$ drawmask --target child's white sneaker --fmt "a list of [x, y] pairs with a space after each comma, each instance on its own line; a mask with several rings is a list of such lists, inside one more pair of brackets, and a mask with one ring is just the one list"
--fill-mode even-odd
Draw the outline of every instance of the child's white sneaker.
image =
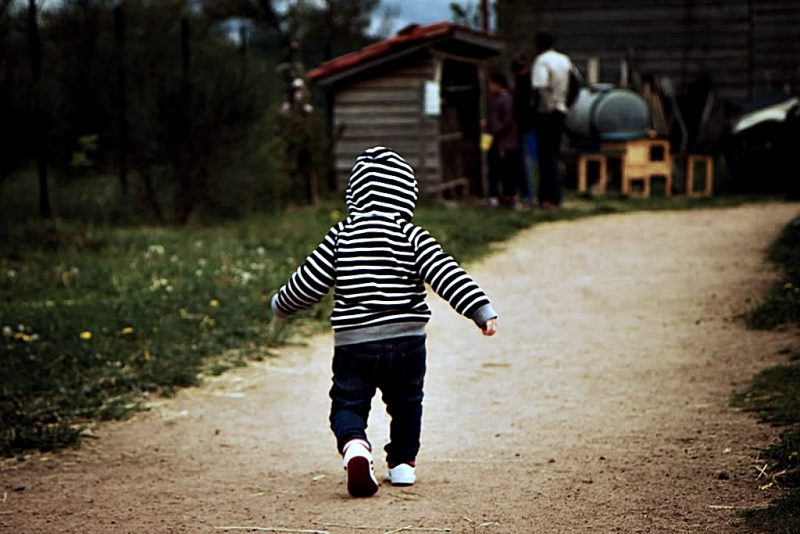
[[401, 463], [389, 469], [386, 478], [386, 480], [394, 486], [409, 486], [414, 484], [416, 480], [415, 467], [407, 463]]
[[373, 457], [367, 442], [360, 439], [352, 439], [343, 447], [343, 465], [346, 472], [347, 488], [351, 496], [356, 497], [369, 497], [376, 493], [378, 489], [378, 484], [373, 471]]

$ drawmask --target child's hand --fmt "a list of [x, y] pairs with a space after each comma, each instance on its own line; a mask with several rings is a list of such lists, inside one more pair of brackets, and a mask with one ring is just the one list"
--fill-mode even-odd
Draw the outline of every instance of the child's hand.
[[481, 332], [486, 336], [491, 336], [495, 334], [497, 329], [497, 318], [492, 318], [487, 321], [481, 329]]
[[276, 303], [278, 296], [276, 293], [271, 300], [271, 310], [274, 318], [279, 319], [286, 319], [288, 316], [282, 312], [281, 312]]

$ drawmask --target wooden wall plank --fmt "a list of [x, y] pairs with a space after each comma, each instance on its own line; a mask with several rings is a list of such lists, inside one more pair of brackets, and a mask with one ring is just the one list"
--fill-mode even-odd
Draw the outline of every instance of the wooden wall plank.
[[[601, 81], [619, 82], [619, 61], [632, 55], [640, 72], [671, 77], [682, 92], [701, 75], [708, 75], [717, 89], [719, 97], [741, 106], [756, 90], [779, 90], [792, 83], [795, 91], [800, 90], [798, 68], [800, 53], [800, 3], [796, 0], [662, 0], [654, 4], [633, 0], [497, 0], [501, 8], [506, 4], [514, 6], [514, 19], [505, 21], [519, 32], [512, 38], [518, 48], [530, 48], [530, 40], [537, 30], [549, 31], [557, 37], [557, 47], [570, 55], [583, 68], [591, 56], [601, 61]], [[764, 78], [769, 78], [771, 87], [765, 87]]]
[[400, 65], [393, 69], [383, 69], [345, 85], [338, 85], [334, 96], [334, 108], [333, 115], [335, 128], [343, 130], [335, 148], [337, 178], [340, 189], [345, 187], [355, 158], [366, 148], [377, 145], [388, 146], [399, 152], [415, 169], [422, 192], [428, 191], [441, 182], [439, 146], [439, 120], [425, 117], [423, 110], [423, 92], [424, 82], [430, 79], [433, 71], [433, 60], [429, 57], [417, 60], [412, 64]]

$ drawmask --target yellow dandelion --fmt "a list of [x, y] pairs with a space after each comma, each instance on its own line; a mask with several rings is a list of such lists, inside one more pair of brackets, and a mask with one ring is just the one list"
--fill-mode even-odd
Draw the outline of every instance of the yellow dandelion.
[[129, 335], [134, 333], [134, 328], [129, 326], [127, 327], [122, 328], [121, 333], [124, 335]]
[[19, 332], [15, 334], [14, 338], [17, 340], [25, 342], [29, 342], [32, 340], [32, 336], [29, 334], [23, 332]]
[[145, 350], [144, 354], [143, 356], [145, 361], [149, 361], [153, 359], [154, 357], [150, 352], [149, 350]]
[[793, 288], [793, 284], [790, 282], [786, 282], [783, 287], [786, 289], [791, 289]]
[[91, 331], [82, 331], [79, 336], [81, 340], [87, 341], [92, 339], [93, 335]]
[[217, 308], [221, 305], [220, 304], [219, 300], [215, 299], [213, 299], [209, 301], [209, 306], [213, 308]]

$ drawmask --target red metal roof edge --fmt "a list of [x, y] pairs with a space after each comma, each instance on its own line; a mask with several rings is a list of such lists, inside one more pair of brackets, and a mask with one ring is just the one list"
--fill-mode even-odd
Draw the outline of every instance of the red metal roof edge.
[[391, 52], [400, 50], [411, 45], [451, 34], [456, 30], [468, 32], [483, 37], [494, 40], [500, 39], [494, 34], [466, 26], [444, 21], [424, 26], [418, 25], [413, 25], [386, 39], [367, 46], [357, 51], [343, 55], [327, 61], [307, 72], [308, 80], [316, 81], [356, 66], [368, 60], [378, 58]]

